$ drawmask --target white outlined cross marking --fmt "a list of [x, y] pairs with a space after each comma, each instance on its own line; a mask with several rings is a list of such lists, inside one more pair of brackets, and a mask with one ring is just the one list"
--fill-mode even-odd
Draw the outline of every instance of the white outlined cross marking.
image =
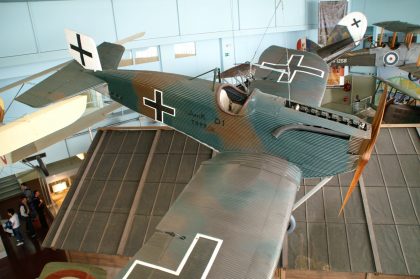
[[[291, 83], [293, 80], [297, 72], [299, 72], [315, 76], [322, 78], [324, 77], [325, 73], [324, 71], [317, 68], [301, 65], [302, 61], [303, 61], [304, 55], [298, 55], [292, 54], [286, 64], [276, 64], [268, 62], [264, 62], [260, 65], [256, 65], [262, 69], [266, 69], [281, 73], [277, 81], [277, 82], [282, 83]], [[291, 74], [291, 67], [295, 68]], [[282, 78], [285, 76], [287, 78]]]
[[134, 269], [136, 265], [140, 265], [148, 267], [154, 269], [160, 270], [167, 273], [172, 274], [176, 276], [179, 276], [183, 269], [199, 238], [205, 238], [217, 242], [217, 244], [212, 254], [211, 258], [210, 258], [204, 271], [200, 278], [203, 279], [207, 278], [207, 276], [214, 262], [224, 240], [203, 234], [197, 233], [194, 239], [188, 249], [181, 262], [176, 270], [172, 270], [164, 267], [153, 264], [139, 260], [135, 260], [130, 267], [127, 272], [122, 279], [127, 279], [131, 273]]

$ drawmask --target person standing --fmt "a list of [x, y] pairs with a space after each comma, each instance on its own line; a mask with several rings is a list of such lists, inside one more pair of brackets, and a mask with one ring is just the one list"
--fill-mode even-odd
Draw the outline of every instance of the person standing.
[[42, 199], [40, 199], [40, 192], [37, 190], [34, 191], [34, 196], [32, 200], [33, 205], [36, 211], [40, 221], [42, 227], [48, 229], [48, 225], [45, 218], [44, 211], [45, 205]]
[[33, 221], [34, 220], [36, 216], [36, 211], [33, 205], [32, 200], [34, 196], [34, 195], [31, 189], [25, 184], [21, 184], [21, 188], [23, 195], [27, 197], [27, 203], [29, 207], [31, 215], [30, 215]]
[[33, 239], [36, 236], [34, 228], [32, 223], [31, 216], [31, 211], [28, 204], [28, 200], [26, 196], [22, 196], [20, 200], [21, 202], [19, 206], [19, 211], [21, 216], [23, 220], [26, 224], [26, 230]]
[[20, 223], [19, 219], [18, 214], [16, 214], [14, 209], [13, 208], [10, 208], [7, 210], [8, 214], [10, 223], [11, 221], [13, 233], [16, 238], [17, 242], [17, 246], [20, 246], [24, 244], [23, 239], [23, 237], [20, 231]]

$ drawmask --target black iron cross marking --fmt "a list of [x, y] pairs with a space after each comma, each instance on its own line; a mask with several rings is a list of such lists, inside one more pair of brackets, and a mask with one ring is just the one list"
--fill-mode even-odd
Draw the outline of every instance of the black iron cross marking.
[[359, 28], [358, 22], [359, 24], [361, 22], [361, 20], [356, 21], [355, 17], [354, 19], [353, 17], [353, 24], [350, 25], [352, 26], [356, 25], [357, 28]]
[[70, 44], [70, 48], [78, 52], [79, 52], [81, 60], [82, 65], [85, 66], [84, 55], [85, 55], [92, 58], [92, 53], [87, 51], [82, 48], [80, 34], [76, 34], [77, 38], [77, 42], [78, 46], [77, 46]]
[[163, 113], [165, 113], [172, 116], [175, 116], [175, 109], [171, 107], [163, 105], [162, 92], [160, 91], [155, 89], [154, 92], [154, 100], [151, 100], [147, 98], [143, 97], [143, 101], [144, 105], [153, 108], [155, 111], [155, 120], [162, 122], [163, 120]]

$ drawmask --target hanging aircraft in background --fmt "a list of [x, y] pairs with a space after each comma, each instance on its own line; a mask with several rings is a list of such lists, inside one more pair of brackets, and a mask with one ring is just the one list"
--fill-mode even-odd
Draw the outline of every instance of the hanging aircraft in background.
[[[416, 25], [399, 21], [388, 21], [374, 24], [376, 26], [382, 27], [381, 34], [379, 40], [375, 46], [371, 48], [358, 50], [351, 52], [349, 52], [336, 59], [331, 61], [331, 65], [364, 66], [374, 66], [379, 67], [383, 66], [388, 67], [397, 67], [404, 71], [408, 72], [409, 79], [414, 81], [420, 79], [420, 43], [413, 43], [413, 34], [420, 34], [420, 25]], [[383, 34], [385, 29], [393, 32], [392, 40], [388, 43], [382, 42]], [[397, 43], [397, 32], [406, 33], [405, 43]]]
[[[89, 37], [67, 29], [66, 34], [70, 53], [76, 61], [69, 63], [59, 72], [47, 78], [16, 99], [33, 107], [41, 107], [64, 97], [69, 97], [95, 85], [106, 83], [112, 99], [152, 119], [163, 123], [201, 142], [219, 152], [214, 158], [203, 163], [195, 175], [157, 226], [155, 233], [119, 274], [120, 278], [173, 278], [187, 274], [191, 278], [224, 278], [228, 277], [249, 278], [271, 278], [277, 265], [283, 243], [283, 236], [287, 230], [297, 191], [302, 177], [326, 177], [356, 169], [346, 202], [372, 152], [383, 115], [386, 94], [383, 94], [375, 119], [372, 125], [356, 117], [319, 107], [326, 85], [328, 66], [322, 58], [315, 54], [279, 47], [271, 47], [262, 55], [263, 59], [256, 70], [261, 80], [248, 80], [246, 87], [169, 73], [146, 71], [116, 70], [125, 48], [115, 44], [106, 43], [106, 52], [96, 48]], [[281, 93], [281, 97], [265, 90], [274, 85]]]
[[[66, 96], [57, 94], [55, 99], [47, 103], [43, 103], [45, 107], [33, 113], [24, 116], [9, 123], [1, 125], [6, 112], [4, 106], [4, 101], [0, 98], [0, 167], [4, 167], [15, 163], [53, 144], [63, 140], [80, 131], [92, 126], [96, 123], [105, 119], [107, 114], [121, 107], [118, 103], [113, 103], [85, 114], [87, 102], [87, 96], [79, 96], [69, 99], [62, 99]], [[15, 87], [26, 83], [54, 71], [59, 70], [54, 75], [61, 76], [60, 69], [72, 62], [66, 62], [45, 70], [8, 85], [0, 89], [0, 94]], [[120, 40], [114, 43], [121, 45], [144, 36], [144, 31]], [[91, 86], [84, 81], [85, 91], [94, 87], [98, 89], [103, 84], [94, 84]], [[107, 51], [107, 44], [98, 47], [99, 51]], [[49, 92], [47, 91], [41, 91], [40, 96]], [[103, 61], [105, 67], [107, 67], [107, 61]]]

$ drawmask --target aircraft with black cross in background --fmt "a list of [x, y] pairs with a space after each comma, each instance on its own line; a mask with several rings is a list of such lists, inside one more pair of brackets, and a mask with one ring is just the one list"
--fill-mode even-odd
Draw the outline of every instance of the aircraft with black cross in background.
[[[40, 107], [64, 96], [68, 97], [106, 82], [111, 99], [150, 118], [163, 123], [218, 151], [217, 155], [202, 164], [199, 169], [158, 225], [155, 232], [117, 277], [126, 278], [272, 278], [280, 256], [284, 235], [288, 229], [295, 203], [295, 198], [302, 178], [317, 177], [328, 177], [353, 170], [368, 159], [380, 125], [367, 123], [356, 117], [320, 107], [326, 84], [328, 67], [324, 60], [316, 54], [278, 47], [270, 47], [261, 56], [256, 72], [262, 79], [236, 85], [170, 73], [116, 69], [124, 51], [123, 47], [107, 43], [97, 50], [91, 38], [73, 31], [66, 30], [70, 53], [75, 60], [59, 71], [18, 97], [19, 101], [35, 107]], [[377, 114], [378, 123], [382, 116]]]

